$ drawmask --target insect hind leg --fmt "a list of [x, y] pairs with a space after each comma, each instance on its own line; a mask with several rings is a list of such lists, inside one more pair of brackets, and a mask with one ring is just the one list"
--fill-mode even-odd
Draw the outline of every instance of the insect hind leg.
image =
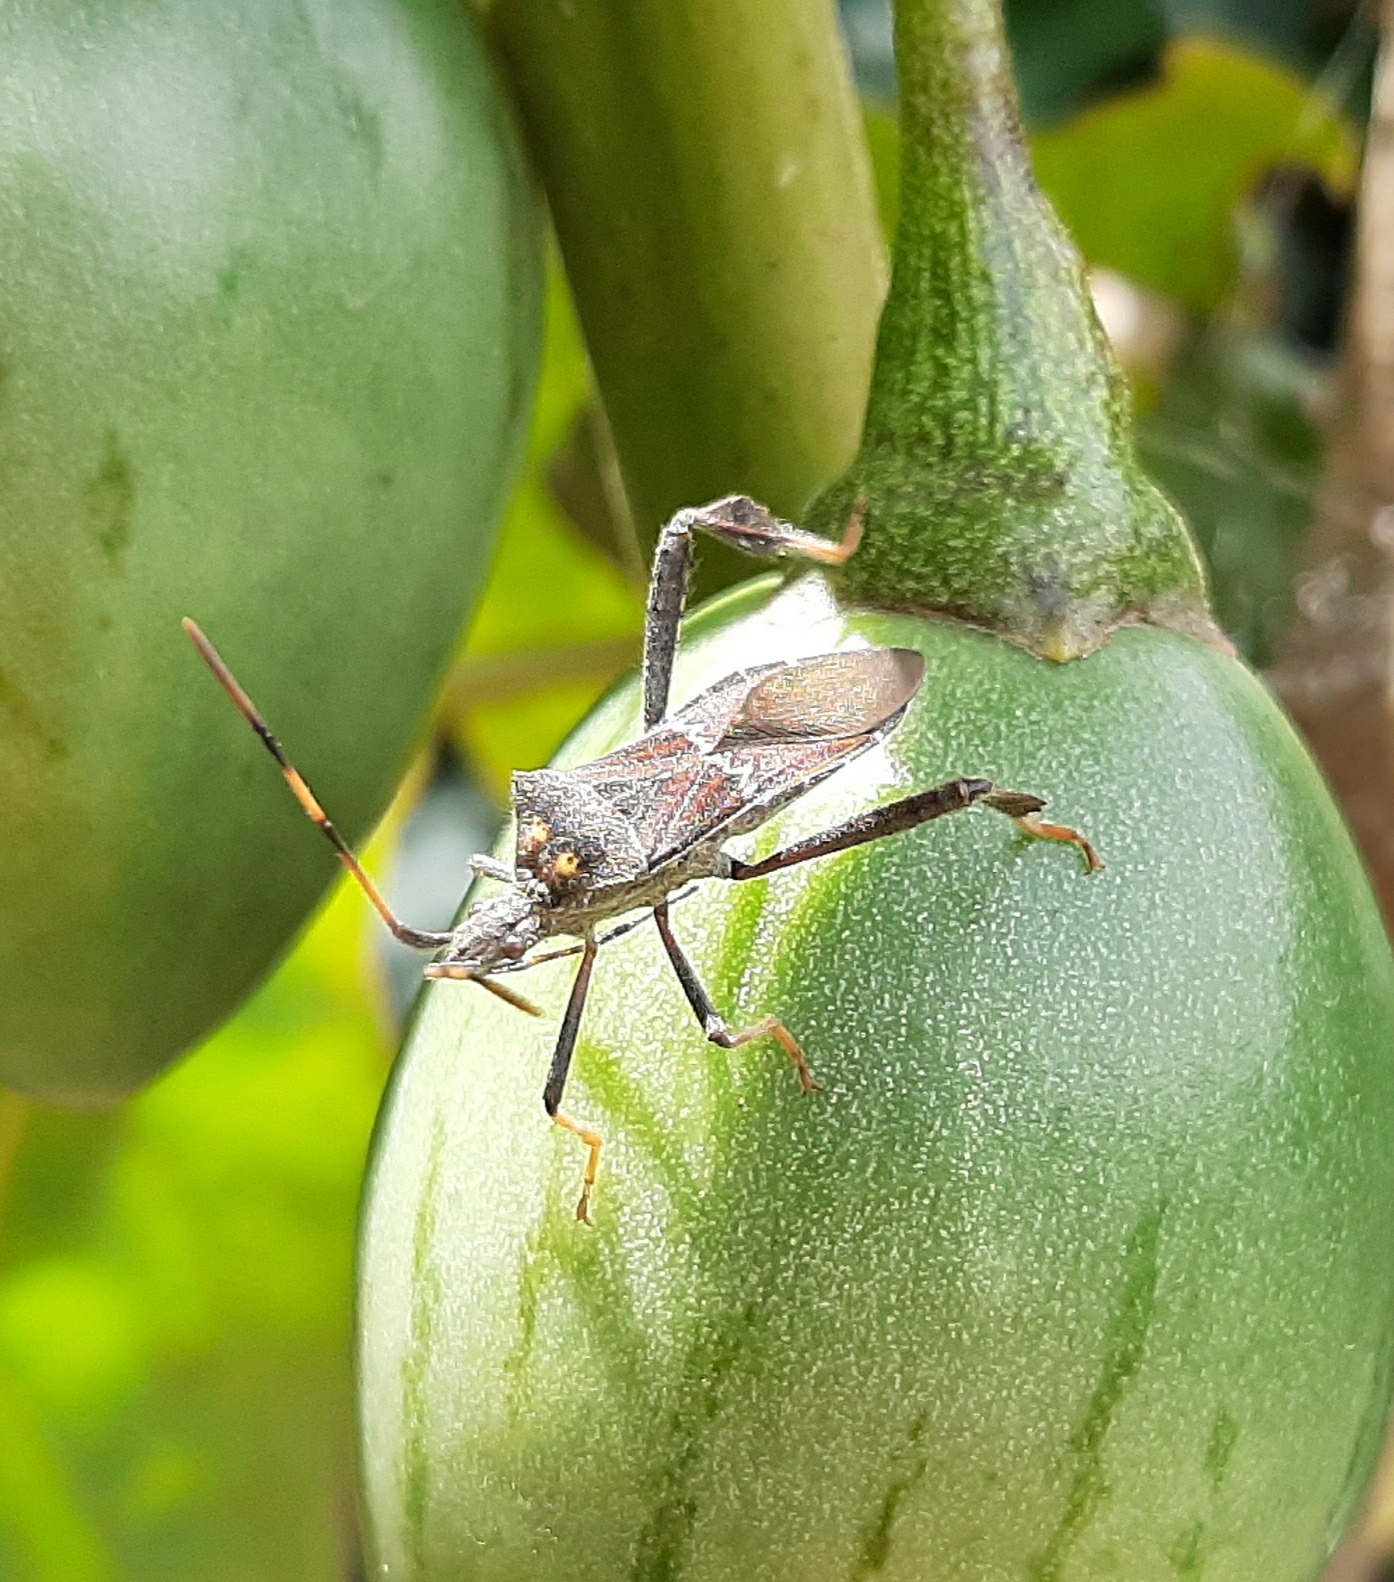
[[906, 831], [938, 818], [981, 803], [1013, 819], [1024, 833], [1034, 838], [1069, 843], [1079, 848], [1091, 873], [1104, 865], [1088, 839], [1072, 828], [1044, 822], [1037, 816], [1046, 803], [1036, 795], [1000, 789], [989, 779], [961, 778], [856, 815], [839, 826], [802, 839], [754, 863], [729, 857], [726, 877], [738, 881], [758, 878], [777, 871]]
[[700, 531], [760, 559], [791, 555], [826, 564], [839, 565], [852, 555], [860, 542], [864, 502], [859, 502], [839, 544], [779, 520], [765, 507], [745, 496], [730, 496], [701, 507], [679, 511], [662, 528], [656, 548], [646, 610], [643, 667], [643, 726], [646, 731], [661, 721], [667, 712], [672, 671], [693, 557], [693, 534]]

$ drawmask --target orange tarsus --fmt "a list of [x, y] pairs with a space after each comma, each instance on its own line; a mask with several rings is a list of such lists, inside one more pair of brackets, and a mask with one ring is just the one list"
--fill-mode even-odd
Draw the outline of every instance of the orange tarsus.
[[813, 1077], [805, 1056], [800, 1045], [780, 1019], [772, 1015], [764, 1018], [750, 1029], [732, 1037], [731, 1047], [736, 1048], [766, 1035], [776, 1039], [794, 1063], [802, 1090], [805, 1094], [822, 1090]]
[[842, 565], [855, 553], [861, 542], [867, 503], [865, 499], [858, 499], [850, 516], [841, 541], [834, 544], [807, 534], [800, 536], [800, 550], [808, 558], [825, 564]]
[[583, 1179], [583, 1187], [576, 1211], [577, 1220], [587, 1224], [591, 1223], [589, 1210], [591, 1194], [597, 1178], [599, 1161], [603, 1140], [598, 1133], [559, 1111], [553, 1117], [554, 1123], [576, 1134], [590, 1151], [587, 1165]]
[[1072, 844], [1078, 848], [1085, 858], [1087, 871], [1094, 872], [1104, 869], [1104, 863], [1089, 840], [1073, 828], [1041, 820], [1036, 813], [1019, 816], [1015, 821], [1023, 831], [1032, 837]]

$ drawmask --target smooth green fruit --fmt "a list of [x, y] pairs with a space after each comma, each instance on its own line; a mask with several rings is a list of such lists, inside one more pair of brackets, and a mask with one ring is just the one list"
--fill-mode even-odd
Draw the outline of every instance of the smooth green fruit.
[[[775, 1012], [801, 1037], [823, 1091], [805, 1098], [777, 1045], [722, 1052], [703, 1042], [651, 928], [602, 951], [566, 1106], [608, 1138], [592, 1230], [572, 1218], [584, 1150], [545, 1118], [538, 1098], [572, 964], [541, 967], [525, 981], [549, 1014], [537, 1025], [464, 984], [431, 987], [405, 1051], [377, 1143], [362, 1238], [359, 1349], [366, 1500], [382, 1574], [400, 1582], [821, 1581], [825, 1579], [1296, 1582], [1314, 1575], [1371, 1467], [1387, 1407], [1394, 1286], [1385, 1211], [1394, 1194], [1394, 962], [1349, 840], [1294, 732], [1243, 666], [1181, 633], [1138, 626], [1064, 667], [946, 621], [838, 611], [816, 578], [760, 607], [750, 592], [715, 610], [678, 671], [681, 696], [740, 665], [863, 641], [918, 647], [929, 662], [924, 690], [889, 742], [795, 805], [753, 844], [762, 852], [867, 805], [966, 772], [1039, 793], [1096, 841], [1108, 867], [1089, 877], [1072, 851], [1023, 840], [1005, 819], [977, 811], [747, 886], [710, 885], [675, 909], [675, 925], [733, 1026]], [[581, 731], [565, 758], [590, 757], [634, 732], [636, 699], [627, 687]]]
[[[741, 666], [862, 642], [916, 646], [927, 658], [926, 686], [889, 740], [795, 805], [751, 843], [760, 852], [897, 794], [967, 773], [1040, 795], [1098, 844], [1108, 868], [1086, 876], [1076, 852], [1031, 841], [983, 809], [747, 886], [710, 885], [675, 909], [676, 928], [734, 1026], [776, 1013], [799, 1035], [825, 1091], [803, 1098], [783, 1055], [766, 1044], [723, 1054], [702, 1041], [652, 928], [622, 938], [602, 956], [565, 1107], [609, 1138], [592, 1231], [572, 1218], [584, 1150], [537, 1103], [571, 968], [559, 961], [533, 975], [549, 1021], [534, 1025], [469, 987], [445, 982], [425, 995], [378, 1138], [361, 1247], [359, 1357], [367, 1505], [380, 1575], [402, 1582], [867, 1582], [1302, 1582], [1316, 1573], [1369, 1471], [1388, 1405], [1394, 1278], [1386, 1228], [1394, 1178], [1394, 960], [1347, 834], [1293, 730], [1216, 633], [1186, 528], [1137, 466], [1127, 395], [1089, 304], [1080, 261], [1035, 186], [1017, 122], [999, 0], [897, 0], [903, 143], [901, 219], [861, 455], [806, 516], [831, 533], [861, 504], [865, 539], [831, 591], [818, 579], [742, 595], [708, 616], [680, 674], [683, 695]], [[635, 730], [635, 697], [624, 690], [583, 729], [567, 756], [592, 756]]]
[[131, 1091], [220, 1019], [276, 957], [336, 869], [182, 634], [178, 618], [193, 614], [223, 650], [350, 835], [380, 814], [483, 572], [529, 404], [539, 336], [540, 276], [535, 208], [479, 42], [459, 6], [444, 0], [318, 0], [296, 7], [255, 0], [211, 6], [192, 0], [38, 0], [0, 15], [0, 779], [5, 806], [0, 917], [0, 1082], [59, 1102], [96, 1103]]

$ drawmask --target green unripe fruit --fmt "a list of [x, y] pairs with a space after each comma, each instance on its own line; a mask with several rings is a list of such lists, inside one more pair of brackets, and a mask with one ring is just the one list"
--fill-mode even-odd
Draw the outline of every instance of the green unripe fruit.
[[[982, 809], [751, 883], [711, 884], [674, 906], [674, 928], [735, 1029], [776, 1014], [801, 1041], [824, 1091], [805, 1097], [777, 1046], [713, 1050], [695, 1024], [651, 926], [602, 951], [564, 1108], [607, 1138], [592, 1230], [572, 1219], [584, 1149], [545, 1119], [538, 1098], [573, 964], [555, 961], [522, 982], [549, 1014], [541, 1026], [459, 983], [426, 994], [379, 1132], [363, 1227], [359, 1345], [367, 1509], [381, 1573], [400, 1582], [868, 1582], [1305, 1581], [1317, 1573], [1370, 1470], [1389, 1402], [1394, 1280], [1387, 1225], [1394, 1169], [1394, 960], [1347, 834], [1293, 729], [1213, 628], [1198, 558], [1177, 515], [1137, 467], [1126, 391], [1093, 317], [1079, 260], [1037, 191], [1019, 135], [997, 0], [898, 0], [903, 145], [901, 222], [861, 455], [807, 516], [832, 537], [859, 505], [864, 544], [835, 578], [741, 592], [694, 623], [678, 674], [679, 699], [741, 667], [862, 643], [918, 648], [927, 681], [890, 737], [748, 838], [756, 856], [893, 798], [966, 774], [1037, 795], [1099, 846], [1102, 873]], [[566, 749], [570, 762], [599, 754], [637, 729], [633, 688], [617, 693]]]
[[0, 16], [0, 556], [0, 777], [7, 815], [0, 906], [0, 1082], [58, 1102], [97, 1103], [129, 1092], [220, 1019], [280, 952], [336, 868], [180, 632], [180, 616], [194, 615], [220, 646], [352, 835], [381, 812], [484, 570], [529, 405], [539, 334], [540, 271], [534, 205], [477, 36], [456, 4], [358, 0], [290, 8], [265, 0], [224, 3], [41, 0]]
[[[774, 1012], [800, 1036], [823, 1091], [805, 1098], [777, 1044], [723, 1053], [704, 1042], [650, 927], [602, 951], [566, 1106], [607, 1138], [592, 1230], [572, 1219], [584, 1150], [548, 1123], [537, 1099], [573, 965], [560, 962], [517, 980], [549, 1013], [538, 1025], [464, 984], [432, 988], [408, 1042], [379, 1139], [363, 1236], [359, 1345], [367, 1504], [385, 1574], [406, 1582], [452, 1580], [950, 1578], [1299, 1580], [1313, 1575], [1369, 1470], [1383, 1424], [1394, 1291], [1384, 1209], [1394, 1191], [1394, 964], [1347, 835], [1291, 729], [1243, 666], [1176, 632], [1129, 629], [1091, 658], [1056, 668], [986, 635], [910, 616], [839, 614], [815, 578], [758, 609], [747, 593], [713, 612], [678, 673], [683, 697], [741, 664], [864, 642], [918, 647], [929, 665], [924, 690], [890, 740], [787, 811], [755, 844], [762, 853], [868, 805], [966, 772], [1039, 793], [1096, 841], [1108, 867], [1090, 877], [1072, 851], [1024, 841], [1007, 821], [981, 810], [746, 886], [711, 885], [674, 909], [675, 928], [735, 1028]], [[634, 732], [633, 688], [613, 699], [567, 748], [567, 762], [592, 757]]]

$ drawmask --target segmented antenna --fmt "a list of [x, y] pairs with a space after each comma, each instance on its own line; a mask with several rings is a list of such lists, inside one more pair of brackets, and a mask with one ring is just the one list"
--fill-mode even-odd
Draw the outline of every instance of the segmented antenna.
[[182, 622], [184, 629], [226, 693], [277, 762], [288, 785], [305, 812], [329, 840], [341, 862], [359, 885], [395, 937], [411, 947], [433, 950], [450, 943], [451, 935], [419, 930], [401, 922], [329, 818], [305, 780], [288, 759], [279, 741], [209, 639], [192, 619], [185, 617]]

